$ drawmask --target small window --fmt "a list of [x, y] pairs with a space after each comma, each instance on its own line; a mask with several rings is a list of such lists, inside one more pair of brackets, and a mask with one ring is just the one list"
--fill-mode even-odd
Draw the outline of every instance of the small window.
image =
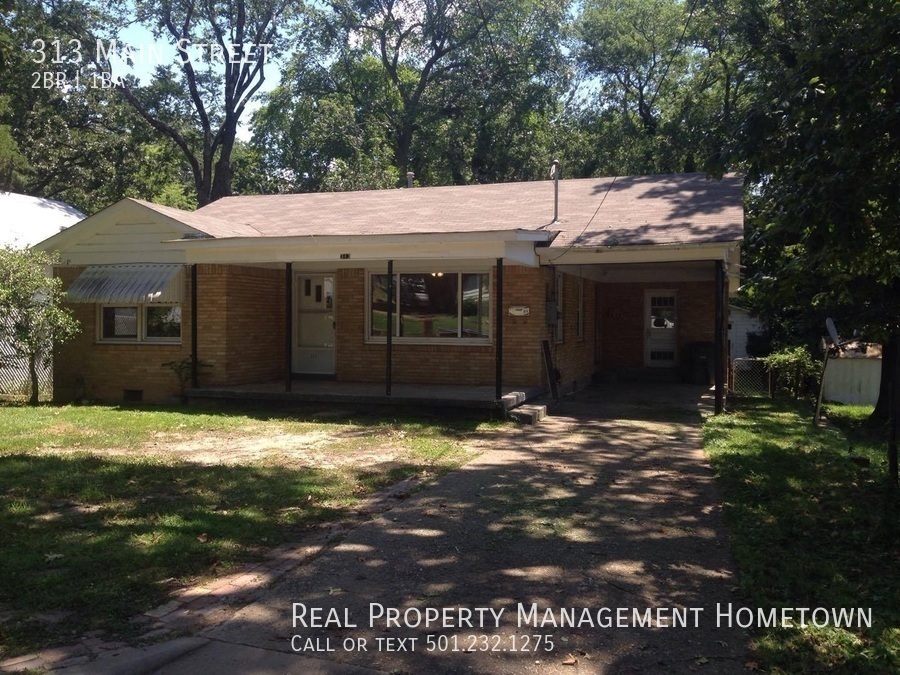
[[124, 306], [120, 307], [102, 307], [102, 339], [109, 340], [136, 340], [138, 335], [137, 316], [137, 306]]
[[147, 304], [149, 305], [115, 306], [104, 306], [100, 307], [98, 333], [100, 341], [123, 342], [131, 341], [138, 342], [180, 342], [182, 334], [182, 305]]
[[177, 305], [171, 306], [161, 305], [163, 306], [145, 306], [145, 333], [144, 337], [148, 340], [181, 340], [181, 306]]

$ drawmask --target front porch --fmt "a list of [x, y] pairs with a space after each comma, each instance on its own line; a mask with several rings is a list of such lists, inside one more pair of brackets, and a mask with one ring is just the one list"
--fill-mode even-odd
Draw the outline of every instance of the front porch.
[[495, 398], [495, 386], [393, 384], [390, 397], [386, 395], [384, 383], [365, 383], [307, 379], [295, 379], [292, 384], [291, 391], [286, 391], [282, 380], [239, 385], [189, 388], [186, 393], [189, 400], [271, 401], [296, 404], [316, 403], [454, 409], [511, 410], [544, 392], [541, 388], [507, 390], [499, 399]]

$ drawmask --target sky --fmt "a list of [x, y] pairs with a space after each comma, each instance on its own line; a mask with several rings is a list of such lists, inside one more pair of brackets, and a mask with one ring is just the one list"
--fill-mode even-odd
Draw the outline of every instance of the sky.
[[[174, 45], [163, 39], [156, 39], [150, 30], [140, 24], [133, 24], [120, 32], [120, 42], [128, 44], [136, 50], [131, 63], [115, 58], [111, 60], [113, 75], [132, 75], [138, 78], [141, 84], [147, 84], [152, 77], [153, 72], [158, 64], [177, 64], [181, 56]], [[238, 138], [247, 142], [250, 138], [249, 122], [254, 111], [260, 107], [265, 93], [275, 88], [279, 83], [286, 56], [269, 52], [266, 71], [266, 80], [247, 107], [242, 117], [238, 131]], [[188, 52], [196, 63], [209, 61], [210, 57], [208, 48], [201, 50], [193, 45]], [[107, 53], [111, 51], [109, 42], [105, 41], [102, 47]]]

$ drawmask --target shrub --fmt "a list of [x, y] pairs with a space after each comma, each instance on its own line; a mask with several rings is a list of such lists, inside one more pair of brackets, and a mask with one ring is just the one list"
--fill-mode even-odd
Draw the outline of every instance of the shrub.
[[805, 347], [787, 347], [774, 352], [763, 359], [767, 367], [775, 373], [775, 386], [776, 390], [787, 394], [794, 398], [799, 398], [815, 390], [817, 383], [820, 366]]

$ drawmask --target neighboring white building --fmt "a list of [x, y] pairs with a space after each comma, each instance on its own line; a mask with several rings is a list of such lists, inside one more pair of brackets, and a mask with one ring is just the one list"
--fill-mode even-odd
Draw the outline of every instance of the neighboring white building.
[[868, 405], [873, 406], [877, 403], [881, 381], [882, 349], [881, 345], [866, 343], [851, 343], [845, 345], [841, 353], [829, 359], [825, 372], [823, 398], [827, 401], [834, 401], [847, 404]]
[[54, 235], [85, 218], [84, 214], [71, 206], [59, 201], [0, 191], [0, 246], [12, 246], [18, 248], [29, 247]]
[[764, 325], [759, 319], [752, 317], [746, 309], [731, 305], [729, 309], [729, 327], [728, 334], [730, 359], [747, 357], [747, 333], [758, 333], [764, 330]]

